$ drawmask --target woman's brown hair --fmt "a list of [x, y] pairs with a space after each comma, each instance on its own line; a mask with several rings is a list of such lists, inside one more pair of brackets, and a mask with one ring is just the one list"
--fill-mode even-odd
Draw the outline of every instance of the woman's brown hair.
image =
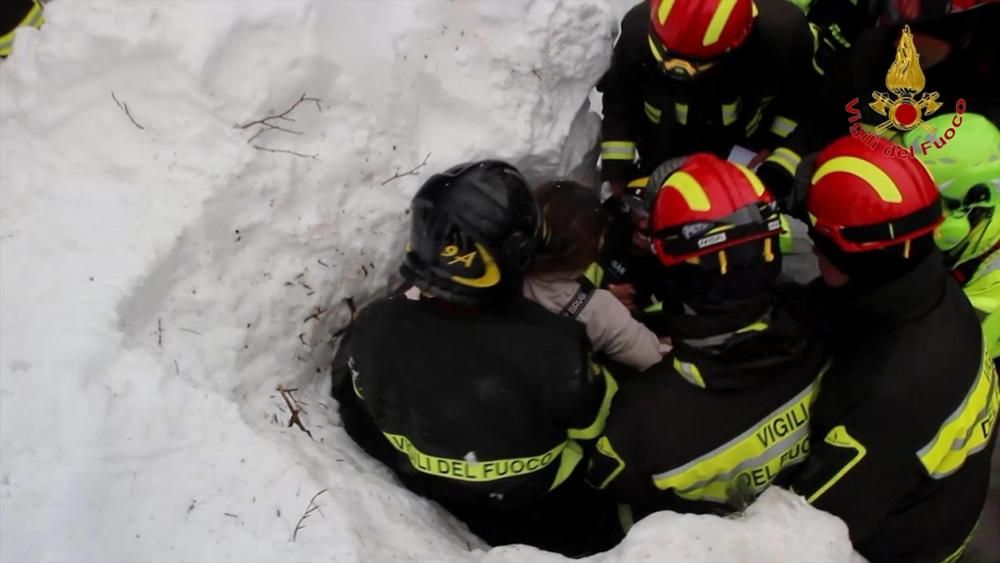
[[599, 257], [601, 241], [608, 223], [607, 214], [600, 204], [600, 200], [596, 190], [572, 181], [561, 180], [545, 183], [536, 190], [536, 197], [551, 235], [548, 242], [536, 257], [530, 273], [534, 274], [579, 272], [585, 269]]

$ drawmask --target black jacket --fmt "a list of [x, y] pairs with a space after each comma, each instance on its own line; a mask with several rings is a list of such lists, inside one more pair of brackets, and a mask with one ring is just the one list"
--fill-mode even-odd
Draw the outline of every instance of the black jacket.
[[[756, 150], [781, 146], [793, 149], [793, 156], [778, 154], [775, 158], [797, 158], [803, 150], [794, 148], [808, 136], [802, 120], [808, 115], [810, 99], [818, 94], [818, 77], [812, 66], [813, 38], [802, 12], [785, 0], [755, 0], [759, 10], [751, 34], [741, 48], [728, 54], [714, 67], [692, 81], [678, 81], [667, 76], [658, 68], [649, 46], [649, 7], [647, 1], [636, 6], [623, 18], [621, 35], [615, 47], [611, 66], [598, 87], [603, 93], [602, 174], [605, 180], [619, 182], [646, 175], [666, 159], [707, 150], [725, 158], [735, 143]], [[634, 144], [639, 156], [639, 167], [634, 167], [627, 153], [629, 143]]]
[[810, 457], [793, 482], [793, 489], [819, 508], [839, 516], [847, 523], [856, 549], [871, 561], [942, 561], [959, 551], [976, 523], [985, 501], [1000, 393], [993, 364], [989, 358], [975, 312], [955, 282], [946, 273], [939, 254], [933, 254], [903, 278], [856, 296], [817, 288], [818, 303], [834, 313], [834, 343], [832, 368], [825, 374], [812, 416], [812, 441]]
[[701, 317], [688, 328], [675, 321], [674, 352], [662, 362], [635, 378], [623, 379], [587, 474], [588, 482], [630, 505], [638, 517], [664, 508], [686, 512], [727, 513], [746, 505], [773, 480], [782, 468], [802, 462], [808, 454], [809, 407], [827, 357], [822, 341], [809, 335], [781, 304], [767, 300], [727, 320]]
[[516, 509], [537, 500], [568, 478], [581, 459], [582, 449], [577, 440], [594, 439], [602, 430], [608, 407], [617, 386], [604, 369], [589, 361], [589, 343], [582, 324], [553, 314], [520, 296], [504, 306], [485, 311], [458, 310], [432, 299], [416, 301], [400, 296], [376, 301], [361, 312], [334, 364], [333, 393], [340, 403], [346, 431], [373, 456], [387, 464], [410, 489], [450, 506], [472, 506], [502, 510]]

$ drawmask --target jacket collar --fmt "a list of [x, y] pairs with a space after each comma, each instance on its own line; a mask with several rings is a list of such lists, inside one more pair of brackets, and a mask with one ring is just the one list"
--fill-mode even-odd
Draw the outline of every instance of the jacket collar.
[[[777, 374], [803, 351], [809, 340], [803, 327], [793, 320], [784, 308], [772, 304], [769, 298], [751, 307], [727, 314], [690, 316], [691, 325], [687, 326], [681, 321], [676, 322], [673, 353], [665, 360], [682, 377], [695, 386], [711, 389], [729, 389], [751, 387]], [[711, 325], [715, 326], [714, 334], [709, 334]]]
[[860, 323], [884, 325], [898, 325], [925, 315], [939, 303], [943, 297], [948, 276], [941, 254], [935, 251], [926, 256], [916, 267], [902, 276], [880, 286], [863, 290], [849, 287], [827, 290], [839, 320], [856, 327]]

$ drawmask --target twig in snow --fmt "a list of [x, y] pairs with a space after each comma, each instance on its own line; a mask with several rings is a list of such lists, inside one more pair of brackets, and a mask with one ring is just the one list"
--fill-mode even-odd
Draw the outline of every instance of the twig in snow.
[[321, 265], [328, 268], [331, 266], [320, 259], [317, 259], [317, 262]]
[[179, 375], [179, 365], [177, 360], [175, 358], [174, 362], [175, 366], [175, 374], [178, 375]]
[[417, 175], [417, 171], [418, 171], [427, 164], [428, 160], [432, 153], [428, 153], [420, 164], [417, 165], [405, 172], [401, 173], [399, 169], [393, 175], [393, 176], [383, 181], [381, 185], [385, 186], [389, 183], [400, 178], [411, 175]]
[[223, 514], [228, 517], [234, 518], [238, 518], [238, 515], [226, 512]]
[[294, 151], [283, 149], [277, 149], [269, 148], [257, 145], [252, 145], [254, 149], [266, 152], [288, 154], [296, 156], [303, 158], [308, 158], [316, 160], [319, 160], [318, 154], [312, 154], [312, 155], [301, 153]]
[[157, 328], [158, 334], [158, 345], [161, 349], [163, 346], [163, 335], [162, 318], [158, 318], [158, 330]]
[[307, 505], [307, 507], [297, 523], [292, 537], [292, 541], [296, 541], [298, 532], [306, 527], [304, 521], [311, 516], [313, 512], [319, 511], [321, 515], [323, 514], [320, 510], [320, 506], [315, 502], [318, 497], [326, 492], [326, 487], [315, 494], [313, 496]]
[[242, 125], [237, 125], [236, 128], [241, 129], [247, 129], [256, 125], [266, 126], [276, 128], [271, 121], [274, 120], [282, 120], [292, 122], [296, 120], [287, 116], [298, 107], [302, 102], [314, 102], [319, 112], [323, 111], [320, 105], [320, 99], [307, 96], [304, 92], [297, 101], [293, 103], [290, 107], [283, 112], [274, 115], [270, 115], [260, 119], [252, 121]]
[[300, 333], [299, 332], [298, 337], [300, 341], [304, 346], [308, 346], [304, 338], [304, 333]]
[[328, 311], [318, 306], [316, 312], [308, 316], [303, 320], [303, 324], [307, 323], [311, 320], [319, 321], [319, 317]]
[[202, 335], [204, 334], [200, 332], [192, 329], [182, 327], [178, 327], [179, 330], [187, 332], [198, 335]]
[[144, 127], [137, 122], [131, 113], [128, 107], [127, 103], [122, 102], [118, 99], [113, 91], [111, 91], [111, 96], [118, 107], [123, 110], [132, 123], [140, 130], [144, 130]]
[[287, 426], [290, 427], [295, 425], [312, 439], [314, 439], [310, 431], [306, 429], [301, 420], [300, 415], [302, 411], [298, 402], [292, 393], [299, 389], [293, 388], [286, 388], [279, 384], [277, 388], [289, 409], [291, 414]]

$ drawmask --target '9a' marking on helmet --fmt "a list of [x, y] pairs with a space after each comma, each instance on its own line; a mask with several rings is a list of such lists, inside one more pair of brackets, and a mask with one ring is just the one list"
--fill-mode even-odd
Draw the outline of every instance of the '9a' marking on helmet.
[[862, 179], [885, 201], [889, 203], [902, 203], [902, 194], [891, 178], [882, 170], [875, 165], [860, 158], [849, 156], [838, 156], [826, 162], [817, 170], [812, 179], [813, 186], [828, 174], [840, 172], [851, 174]]
[[467, 268], [471, 267], [477, 254], [481, 259], [483, 264], [484, 270], [483, 274], [476, 278], [472, 278], [455, 275], [451, 277], [452, 281], [473, 288], [488, 288], [497, 284], [501, 278], [500, 270], [491, 254], [481, 244], [475, 243], [476, 251], [467, 254], [462, 256], [457, 256], [458, 252], [457, 247], [446, 247], [441, 256], [456, 256], [448, 265], [453, 265], [460, 262]]

